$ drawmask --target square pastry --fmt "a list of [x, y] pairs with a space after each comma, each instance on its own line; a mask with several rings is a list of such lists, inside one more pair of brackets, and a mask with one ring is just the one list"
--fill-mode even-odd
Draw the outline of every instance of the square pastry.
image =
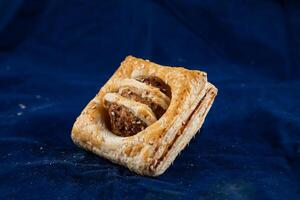
[[201, 71], [191, 70], [180, 67], [176, 67], [162, 66], [146, 60], [136, 58], [132, 56], [128, 56], [121, 64], [119, 68], [103, 87], [102, 87], [97, 95], [89, 102], [75, 122], [72, 131], [72, 138], [75, 144], [100, 156], [127, 167], [131, 170], [142, 175], [157, 176], [163, 173], [175, 159], [178, 154], [188, 143], [201, 127], [217, 93], [217, 89], [207, 81], [207, 74]]

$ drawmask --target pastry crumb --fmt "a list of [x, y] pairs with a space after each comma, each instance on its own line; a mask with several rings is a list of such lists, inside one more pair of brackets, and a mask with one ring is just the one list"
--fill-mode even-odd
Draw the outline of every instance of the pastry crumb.
[[18, 104], [21, 109], [26, 109], [26, 105], [25, 105], [21, 103], [19, 104]]

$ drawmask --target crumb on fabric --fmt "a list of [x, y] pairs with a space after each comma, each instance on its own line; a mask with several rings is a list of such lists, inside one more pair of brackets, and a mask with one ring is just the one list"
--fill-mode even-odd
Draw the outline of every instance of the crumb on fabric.
[[25, 105], [21, 103], [19, 104], [18, 104], [21, 109], [26, 109], [26, 105]]

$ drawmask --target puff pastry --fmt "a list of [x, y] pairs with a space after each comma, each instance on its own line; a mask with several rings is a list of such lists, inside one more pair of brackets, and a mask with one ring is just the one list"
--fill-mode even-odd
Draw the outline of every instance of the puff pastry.
[[178, 154], [188, 143], [201, 127], [217, 93], [217, 88], [207, 81], [207, 74], [201, 71], [191, 70], [180, 67], [176, 67], [162, 66], [146, 60], [136, 58], [128, 55], [119, 68], [98, 93], [88, 104], [74, 123], [71, 136], [74, 143], [87, 150], [91, 151], [100, 156], [127, 167], [131, 170], [142, 175], [157, 176], [163, 173], [175, 159]]

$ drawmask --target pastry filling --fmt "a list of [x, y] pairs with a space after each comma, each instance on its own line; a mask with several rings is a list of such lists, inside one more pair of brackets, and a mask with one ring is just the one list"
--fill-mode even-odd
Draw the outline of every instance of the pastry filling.
[[160, 89], [161, 92], [165, 94], [169, 97], [171, 97], [171, 90], [170, 86], [165, 83], [164, 81], [157, 77], [153, 76], [140, 76], [136, 78], [136, 80], [152, 86]]
[[159, 105], [153, 102], [152, 101], [150, 98], [141, 97], [141, 96], [133, 92], [128, 88], [124, 89], [123, 89], [120, 94], [124, 97], [128, 98], [141, 103], [148, 105], [152, 110], [158, 119], [164, 114], [165, 110]]
[[[123, 105], [119, 105], [116, 100], [116, 102], [105, 102], [105, 106], [109, 116], [110, 130], [115, 134], [119, 136], [125, 137], [134, 135], [142, 131], [147, 128], [148, 124], [137, 116], [131, 111], [129, 107]], [[151, 109], [156, 118], [155, 120], [160, 118], [164, 114], [166, 110], [165, 105], [161, 104], [161, 102], [156, 99], [161, 97], [159, 97], [152, 99], [151, 95], [148, 96], [143, 94], [139, 94], [135, 92], [129, 87], [125, 86], [121, 86], [118, 91], [119, 95], [127, 99], [133, 100], [134, 101], [146, 105], [146, 107]], [[135, 79], [146, 84], [159, 89], [159, 90], [170, 98], [171, 96], [171, 91], [170, 87], [159, 78], [151, 76], [141, 76]], [[133, 103], [132, 106], [136, 106]], [[170, 104], [168, 102], [166, 105]]]
[[123, 136], [123, 137], [130, 136], [134, 135], [143, 130], [147, 127], [147, 124], [137, 117], [125, 107], [114, 103], [110, 103], [107, 108], [110, 119], [111, 129], [116, 135]]

